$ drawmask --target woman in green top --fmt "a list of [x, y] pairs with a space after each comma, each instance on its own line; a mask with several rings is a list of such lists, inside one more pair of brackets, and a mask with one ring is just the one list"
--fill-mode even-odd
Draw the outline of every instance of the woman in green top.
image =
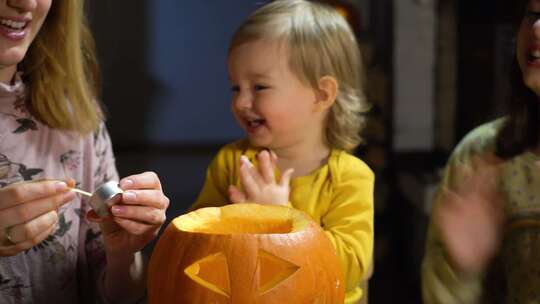
[[520, 24], [517, 30], [516, 59], [512, 79], [511, 109], [508, 116], [481, 126], [469, 133], [456, 148], [448, 162], [444, 177], [435, 200], [422, 269], [423, 298], [425, 303], [540, 303], [540, 263], [535, 261], [540, 259], [540, 241], [540, 206], [540, 169], [538, 164], [540, 159], [539, 125], [540, 67], [540, 0], [519, 0], [520, 14]]

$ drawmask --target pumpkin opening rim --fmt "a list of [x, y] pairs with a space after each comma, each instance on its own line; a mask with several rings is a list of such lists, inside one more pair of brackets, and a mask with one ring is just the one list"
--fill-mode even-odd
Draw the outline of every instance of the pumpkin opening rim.
[[172, 224], [180, 231], [188, 233], [194, 233], [224, 235], [253, 234], [258, 235], [283, 234], [289, 234], [298, 232], [303, 230], [310, 224], [310, 219], [300, 211], [290, 207], [273, 205], [265, 205], [247, 203], [243, 204], [233, 204], [220, 207], [211, 207], [201, 208], [178, 217], [173, 220]]

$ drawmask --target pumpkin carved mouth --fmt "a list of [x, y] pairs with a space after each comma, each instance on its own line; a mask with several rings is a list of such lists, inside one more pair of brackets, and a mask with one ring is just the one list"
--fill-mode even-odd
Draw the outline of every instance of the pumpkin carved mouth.
[[251, 204], [235, 204], [217, 208], [213, 207], [200, 209], [178, 217], [167, 227], [153, 251], [148, 270], [148, 300], [149, 304], [198, 303], [238, 304], [310, 303], [341, 304], [344, 298], [343, 274], [331, 243], [320, 226], [311, 219], [307, 214], [289, 207]]
[[[184, 273], [197, 283], [207, 288], [228, 298], [230, 297], [230, 283], [228, 266], [226, 258], [223, 253], [217, 253], [206, 257], [192, 264], [185, 269]], [[294, 264], [273, 255], [263, 250], [259, 250], [257, 270], [259, 274], [259, 286], [258, 294], [262, 295], [276, 287], [294, 274], [300, 267]]]

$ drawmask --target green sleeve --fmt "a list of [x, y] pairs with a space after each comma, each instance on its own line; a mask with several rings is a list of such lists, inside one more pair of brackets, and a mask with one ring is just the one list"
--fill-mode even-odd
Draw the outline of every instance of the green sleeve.
[[[434, 303], [448, 304], [457, 303], [463, 304], [472, 303], [477, 303], [482, 295], [483, 273], [473, 277], [466, 277], [458, 272], [451, 264], [448, 258], [439, 234], [436, 228], [437, 224], [432, 216], [429, 226], [426, 244], [425, 255], [423, 260], [421, 272], [422, 280], [422, 293], [424, 302], [429, 304]], [[444, 175], [434, 200], [432, 210], [442, 203], [440, 194], [443, 189], [455, 189], [456, 185], [460, 182], [455, 171], [457, 166], [469, 164], [473, 155], [482, 155], [489, 150], [493, 150], [496, 131], [496, 126], [500, 123], [496, 121], [479, 127], [468, 134], [456, 148], [451, 156], [445, 169]]]

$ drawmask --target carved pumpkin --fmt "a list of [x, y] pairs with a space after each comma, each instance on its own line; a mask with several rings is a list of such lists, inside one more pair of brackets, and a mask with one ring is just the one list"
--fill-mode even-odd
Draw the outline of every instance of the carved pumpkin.
[[227, 303], [240, 304], [293, 303], [297, 304], [308, 303], [342, 304], [344, 300], [344, 284], [343, 275], [333, 246], [320, 227], [304, 213], [288, 207], [251, 204], [237, 204], [216, 208], [203, 208], [178, 217], [168, 226], [156, 245], [151, 258], [148, 271], [148, 295], [149, 303], [157, 304], [174, 303]]

